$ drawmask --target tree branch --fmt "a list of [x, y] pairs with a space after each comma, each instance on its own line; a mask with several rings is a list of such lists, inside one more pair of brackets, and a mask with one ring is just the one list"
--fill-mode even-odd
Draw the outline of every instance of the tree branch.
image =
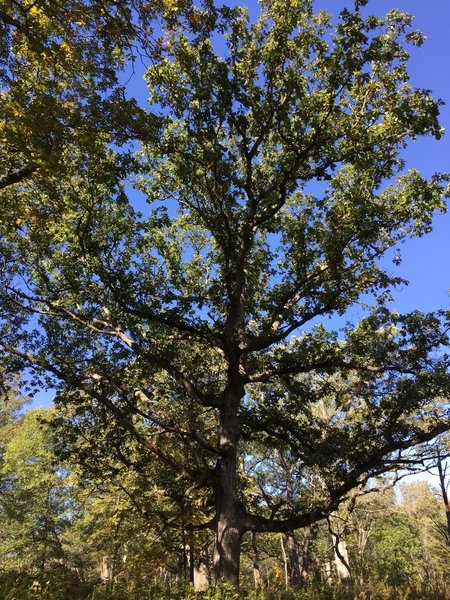
[[14, 172], [10, 172], [5, 176], [0, 179], [0, 190], [4, 189], [16, 183], [18, 183], [29, 177], [37, 170], [37, 166], [33, 164], [30, 164]]

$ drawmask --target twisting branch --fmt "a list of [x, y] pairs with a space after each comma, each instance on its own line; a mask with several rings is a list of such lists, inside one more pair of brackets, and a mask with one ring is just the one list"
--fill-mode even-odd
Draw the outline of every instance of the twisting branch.
[[31, 163], [32, 164], [27, 165], [16, 171], [8, 173], [8, 174], [0, 179], [0, 190], [4, 189], [14, 184], [19, 183], [24, 180], [28, 178], [37, 170], [37, 166]]
[[[67, 318], [72, 321], [81, 325], [93, 333], [115, 337], [136, 354], [142, 357], [150, 363], [162, 369], [174, 379], [193, 400], [206, 407], [218, 407], [220, 401], [212, 396], [204, 394], [197, 388], [190, 379], [183, 374], [181, 370], [168, 360], [161, 357], [145, 348], [130, 337], [119, 324], [93, 317], [88, 319], [83, 315], [67, 308], [59, 306], [49, 299], [31, 296], [20, 290], [11, 289], [15, 297], [15, 301], [23, 308], [36, 314], [59, 315]], [[47, 306], [50, 312], [25, 306], [18, 301], [17, 298]]]
[[4, 11], [0, 9], [0, 19], [6, 24], [11, 26], [25, 34], [29, 34], [28, 33], [23, 23], [19, 20], [13, 17]]
[[179, 473], [181, 477], [195, 482], [201, 486], [205, 485], [206, 478], [205, 473], [189, 469], [151, 441], [149, 437], [143, 434], [111, 399], [108, 394], [102, 393], [91, 384], [106, 382], [114, 393], [119, 394], [123, 393], [120, 386], [110, 378], [94, 372], [84, 372], [81, 376], [63, 371], [42, 357], [38, 357], [28, 352], [19, 350], [0, 340], [0, 345], [5, 351], [26, 361], [29, 365], [46, 371], [53, 374], [61, 381], [83, 392], [107, 408], [117, 421], [137, 442], [159, 458], [174, 471]]

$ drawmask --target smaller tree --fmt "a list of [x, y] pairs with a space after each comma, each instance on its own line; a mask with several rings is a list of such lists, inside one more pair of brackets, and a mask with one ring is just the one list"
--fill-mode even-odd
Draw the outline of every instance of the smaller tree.
[[450, 548], [450, 506], [449, 493], [450, 477], [449, 473], [450, 441], [449, 437], [444, 437], [436, 443], [436, 466], [438, 474], [441, 494], [443, 503], [445, 508], [446, 520], [446, 528], [445, 535], [447, 542], [447, 544]]
[[10, 565], [16, 567], [18, 561], [22, 570], [39, 576], [64, 558], [63, 539], [64, 532], [69, 525], [72, 505], [67, 474], [57, 463], [53, 450], [52, 432], [41, 420], [49, 414], [44, 410], [30, 410], [16, 424], [14, 431], [4, 450], [2, 469], [3, 488], [1, 508], [1, 521], [5, 533], [1, 542], [2, 554]]
[[431, 590], [437, 587], [444, 589], [450, 584], [450, 554], [445, 536], [446, 526], [446, 520], [444, 510], [438, 489], [434, 487], [427, 481], [417, 481], [412, 483], [405, 482], [401, 487], [402, 502], [401, 507], [414, 521], [418, 534], [417, 545], [421, 548], [423, 561], [419, 566], [420, 580], [423, 588]]

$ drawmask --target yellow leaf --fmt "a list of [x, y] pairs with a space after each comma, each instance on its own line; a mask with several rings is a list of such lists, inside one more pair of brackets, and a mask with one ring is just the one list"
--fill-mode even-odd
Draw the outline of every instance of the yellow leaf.
[[65, 53], [69, 55], [72, 51], [72, 49], [71, 47], [67, 42], [63, 41], [60, 46], [60, 49]]
[[173, 13], [180, 9], [179, 8], [177, 0], [164, 0], [164, 6], [166, 11], [170, 13]]

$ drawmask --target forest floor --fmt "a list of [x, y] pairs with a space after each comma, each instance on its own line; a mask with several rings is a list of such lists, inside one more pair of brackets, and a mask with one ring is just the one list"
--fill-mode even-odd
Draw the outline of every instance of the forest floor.
[[383, 582], [370, 583], [364, 586], [313, 586], [297, 591], [287, 591], [277, 590], [257, 591], [253, 589], [237, 591], [225, 588], [212, 588], [203, 592], [196, 592], [191, 588], [177, 590], [138, 586], [113, 586], [97, 585], [88, 590], [68, 585], [67, 582], [49, 582], [43, 585], [36, 580], [31, 582], [20, 578], [7, 582], [0, 576], [0, 600], [427, 600], [450, 600], [450, 590], [438, 589], [414, 589], [405, 586], [401, 587], [390, 586]]

